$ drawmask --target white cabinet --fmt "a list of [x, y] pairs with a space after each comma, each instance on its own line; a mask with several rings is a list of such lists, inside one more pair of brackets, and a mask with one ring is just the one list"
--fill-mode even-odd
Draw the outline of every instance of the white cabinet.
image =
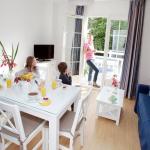
[[39, 67], [39, 71], [40, 73], [41, 79], [48, 81], [52, 81], [52, 80], [56, 79], [56, 78], [59, 74], [57, 67], [58, 64], [57, 61], [53, 60], [49, 61], [45, 61], [39, 62], [37, 64], [38, 69]]

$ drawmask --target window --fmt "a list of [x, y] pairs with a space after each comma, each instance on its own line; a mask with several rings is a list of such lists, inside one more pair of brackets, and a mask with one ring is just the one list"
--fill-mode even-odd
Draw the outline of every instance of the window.
[[[111, 20], [110, 38], [109, 41], [109, 50], [122, 51], [126, 50], [125, 49], [127, 34], [128, 25], [127, 21], [117, 20]], [[89, 18], [88, 23], [88, 29], [91, 34], [93, 34], [94, 38], [94, 46], [96, 50], [104, 51], [105, 40], [106, 26], [107, 22], [107, 18], [104, 18], [100, 17], [98, 18]]]
[[112, 20], [111, 23], [110, 38], [109, 46], [109, 50], [122, 51], [126, 50], [125, 49], [127, 34], [127, 30], [128, 26], [127, 21]]
[[88, 29], [90, 33], [94, 36], [94, 46], [96, 50], [100, 50], [102, 51], [104, 50], [105, 40], [105, 36], [106, 28], [107, 18], [103, 18], [99, 17], [101, 18], [89, 18], [88, 23]]
[[84, 6], [76, 6], [76, 15], [72, 16], [68, 16], [67, 19], [66, 30], [67, 28], [66, 37], [66, 46], [65, 57], [65, 61], [69, 64], [71, 71], [73, 75], [79, 75], [80, 67], [80, 57], [81, 49], [82, 33], [83, 16], [84, 10]]

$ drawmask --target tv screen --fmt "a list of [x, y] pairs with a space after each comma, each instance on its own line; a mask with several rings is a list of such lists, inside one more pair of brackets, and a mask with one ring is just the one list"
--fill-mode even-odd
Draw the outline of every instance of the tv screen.
[[38, 59], [39, 60], [49, 60], [54, 58], [54, 45], [34, 45], [34, 57]]

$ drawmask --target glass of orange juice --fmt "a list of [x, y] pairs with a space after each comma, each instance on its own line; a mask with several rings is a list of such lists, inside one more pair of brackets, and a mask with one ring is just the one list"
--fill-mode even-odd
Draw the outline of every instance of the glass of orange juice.
[[56, 80], [53, 80], [52, 83], [52, 89], [56, 89], [57, 88], [57, 84]]
[[43, 85], [40, 89], [42, 97], [46, 97], [46, 87], [44, 86]]
[[10, 79], [6, 79], [6, 84], [7, 88], [11, 88], [12, 86], [12, 80]]

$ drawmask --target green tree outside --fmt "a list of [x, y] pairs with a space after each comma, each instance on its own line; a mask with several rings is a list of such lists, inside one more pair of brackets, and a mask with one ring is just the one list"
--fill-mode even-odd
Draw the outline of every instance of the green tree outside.
[[94, 45], [95, 49], [100, 50], [104, 50], [105, 39], [105, 35], [106, 27], [107, 19], [105, 18], [89, 18], [88, 23], [88, 27], [89, 33], [91, 33], [93, 35], [94, 39]]
[[[102, 17], [98, 18], [89, 18], [88, 23], [88, 27], [89, 33], [91, 33], [93, 35], [94, 39], [94, 46], [96, 50], [99, 50], [104, 51], [105, 37], [106, 28], [107, 18], [103, 18]], [[109, 49], [112, 49], [112, 43], [113, 37], [112, 39], [113, 31], [116, 30], [127, 30], [128, 26], [128, 25], [127, 21], [116, 20], [112, 20], [111, 23], [111, 33], [109, 45]], [[120, 27], [119, 25], [120, 22]]]

